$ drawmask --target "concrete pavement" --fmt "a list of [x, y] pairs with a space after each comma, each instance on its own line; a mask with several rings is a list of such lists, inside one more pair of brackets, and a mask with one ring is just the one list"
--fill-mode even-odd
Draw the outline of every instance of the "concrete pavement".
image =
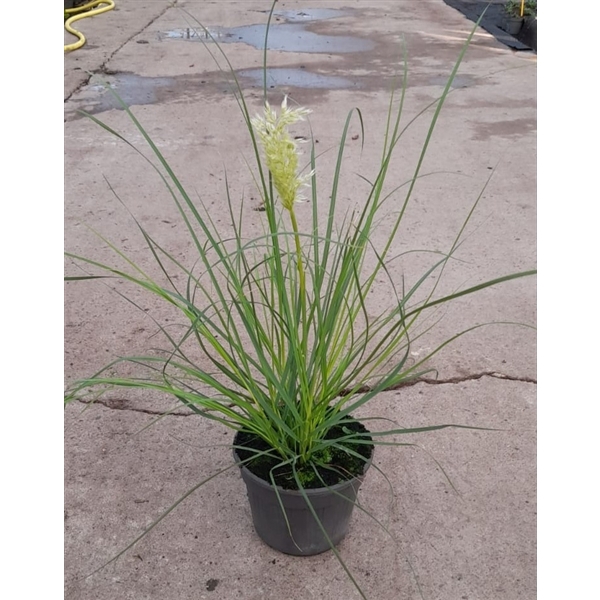
[[[523, 327], [493, 324], [463, 337], [431, 361], [440, 379], [383, 394], [367, 412], [413, 426], [452, 422], [503, 429], [495, 433], [447, 431], [415, 439], [444, 467], [458, 491], [458, 496], [425, 451], [414, 448], [378, 449], [376, 462], [394, 485], [396, 497], [390, 500], [385, 479], [371, 471], [360, 493], [361, 502], [388, 526], [394, 542], [366, 514], [355, 514], [350, 534], [339, 549], [369, 598], [383, 600], [420, 598], [417, 581], [426, 599], [535, 599], [535, 331]], [[192, 252], [160, 181], [134, 152], [76, 112], [83, 108], [140, 143], [124, 112], [115, 108], [99, 80], [112, 84], [130, 104], [190, 191], [198, 190], [225, 231], [227, 227], [223, 181], [224, 161], [234, 198], [246, 197], [249, 229], [260, 227], [261, 216], [242, 154], [249, 155], [247, 136], [230, 88], [191, 28], [187, 10], [220, 36], [254, 110], [260, 110], [261, 96], [256, 77], [262, 51], [254, 46], [270, 5], [267, 1], [184, 2], [117, 0], [117, 10], [78, 23], [89, 41], [83, 49], [65, 56], [65, 250], [109, 261], [111, 255], [85, 225], [96, 229], [147, 267], [152, 263], [129, 215], [108, 188], [105, 177], [140, 221], [178, 256], [191, 262]], [[199, 490], [119, 561], [88, 579], [81, 579], [123, 548], [180, 495], [230, 461], [229, 432], [180, 410], [134, 436], [172, 403], [162, 398], [119, 392], [86, 410], [78, 403], [66, 409], [65, 545], [66, 597], [73, 600], [118, 598], [288, 600], [359, 598], [331, 553], [304, 559], [280, 555], [263, 545], [254, 534], [241, 480], [232, 470]], [[446, 172], [420, 180], [398, 251], [413, 248], [447, 249], [491, 171], [496, 168], [445, 288], [449, 291], [511, 272], [535, 267], [536, 219], [536, 56], [511, 51], [480, 29], [473, 40], [435, 134], [423, 172]], [[311, 122], [321, 149], [336, 145], [347, 111], [357, 105], [364, 112], [366, 133], [362, 158], [359, 139], [349, 141], [347, 171], [339, 198], [352, 207], [362, 189], [353, 172], [374, 173], [392, 78], [398, 67], [403, 35], [408, 49], [409, 83], [405, 109], [408, 119], [439, 95], [472, 23], [440, 0], [423, 3], [394, 1], [317, 2], [279, 2], [270, 72], [271, 100], [279, 103], [284, 93], [312, 110]], [[141, 352], [156, 345], [153, 325], [143, 314], [101, 284], [73, 282], [65, 290], [65, 375], [67, 383], [96, 371], [114, 356]], [[415, 359], [454, 333], [474, 324], [495, 321], [535, 324], [535, 278], [526, 278], [456, 301], [437, 328], [412, 347]], [[408, 178], [427, 120], [406, 135], [390, 172], [390, 189]], [[173, 318], [164, 308], [133, 290], [126, 291], [160, 320]], [[318, 173], [327, 181], [335, 156], [331, 151], [322, 156]], [[410, 276], [419, 265], [402, 264], [392, 274]]]

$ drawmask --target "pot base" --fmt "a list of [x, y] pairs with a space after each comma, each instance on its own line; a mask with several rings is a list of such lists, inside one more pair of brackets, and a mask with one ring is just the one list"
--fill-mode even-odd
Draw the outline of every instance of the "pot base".
[[[329, 488], [305, 490], [306, 499], [300, 491], [277, 489], [254, 475], [243, 466], [241, 471], [246, 487], [256, 533], [269, 546], [283, 553], [299, 556], [309, 556], [325, 552], [331, 548], [330, 542], [335, 546], [346, 536], [358, 490], [362, 482], [362, 478], [356, 478]], [[321, 524], [319, 524], [309, 506], [309, 501]], [[327, 537], [322, 530], [327, 531]]]

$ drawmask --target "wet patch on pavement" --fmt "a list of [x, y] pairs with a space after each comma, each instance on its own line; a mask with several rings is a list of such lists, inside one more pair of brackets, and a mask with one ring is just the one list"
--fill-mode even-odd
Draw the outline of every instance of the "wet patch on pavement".
[[93, 115], [113, 109], [122, 110], [122, 106], [111, 90], [115, 92], [128, 106], [137, 106], [181, 101], [188, 102], [201, 96], [220, 97], [226, 94], [233, 94], [234, 90], [233, 84], [225, 80], [219, 73], [201, 74], [186, 76], [158, 77], [146, 77], [130, 72], [94, 74], [87, 86], [83, 87], [79, 93], [71, 99], [66, 111], [68, 121], [83, 117], [78, 111], [82, 110]]
[[[351, 53], [369, 51], [375, 47], [375, 43], [369, 40], [351, 36], [326, 35], [313, 32], [298, 24], [283, 24], [270, 26], [268, 41], [268, 50], [302, 53]], [[231, 28], [211, 28], [205, 31], [200, 28], [184, 28], [158, 32], [158, 39], [163, 41], [172, 40], [211, 43], [215, 41], [221, 44], [234, 43], [244, 43], [259, 49], [263, 49], [266, 31], [266, 24], [257, 24]]]
[[132, 73], [123, 73], [110, 75], [98, 74], [93, 75], [89, 82], [73, 100], [76, 105], [75, 109], [81, 109], [92, 114], [98, 113], [113, 109], [123, 109], [111, 90], [115, 91], [128, 106], [152, 104], [159, 102], [172, 86], [173, 78], [165, 77], [146, 78]]
[[[358, 52], [373, 48], [374, 44], [369, 40], [347, 36], [329, 36], [308, 31], [298, 23], [309, 23], [343, 17], [352, 14], [351, 10], [314, 8], [299, 10], [282, 10], [274, 12], [269, 31], [269, 49], [282, 51], [315, 53], [324, 52], [344, 53], [349, 52]], [[245, 43], [263, 50], [267, 24], [261, 23], [231, 28], [217, 27], [204, 28], [199, 26], [160, 31], [157, 33], [158, 40], [180, 40], [210, 43]], [[256, 11], [267, 15], [270, 11]]]
[[[310, 59], [310, 64], [304, 65], [301, 58], [293, 65], [268, 68], [266, 87], [280, 98], [285, 94], [300, 103], [315, 102], [318, 96], [333, 90], [375, 91], [390, 88], [392, 80], [402, 68], [398, 53], [398, 35], [376, 37], [376, 41], [356, 36], [332, 35], [329, 23], [338, 18], [350, 16], [357, 18], [360, 12], [355, 9], [324, 9], [282, 10], [275, 12], [272, 18], [280, 21], [272, 25], [269, 34], [269, 49], [301, 54], [322, 54], [323, 60]], [[146, 77], [128, 72], [110, 72], [97, 74], [66, 105], [66, 120], [81, 118], [79, 109], [94, 114], [122, 107], [109, 88], [117, 92], [128, 106], [166, 103], [219, 101], [224, 95], [233, 95], [236, 90], [235, 83], [216, 70], [168, 77]], [[156, 44], [185, 42], [212, 43], [213, 39], [219, 43], [243, 43], [258, 48], [263, 48], [266, 24], [259, 24], [230, 28], [214, 26], [206, 30], [190, 27], [159, 32], [148, 44]], [[415, 50], [425, 43], [430, 52], [427, 59], [412, 59], [408, 87], [443, 88], [447, 80], [448, 74], [435, 75], [431, 73], [431, 60], [443, 64], [450, 46], [457, 45], [449, 41], [424, 39], [422, 35], [408, 35], [407, 43]], [[262, 94], [263, 73], [261, 68], [248, 68], [236, 71], [241, 88], [252, 97], [254, 89], [257, 97]], [[469, 87], [486, 82], [472, 76], [459, 74], [452, 83], [453, 88]], [[338, 24], [333, 26], [336, 33], [341, 30]], [[433, 90], [425, 95], [438, 94]]]
[[[319, 20], [325, 20], [347, 16], [351, 15], [351, 10], [347, 9], [315, 8], [307, 8], [299, 10], [278, 10], [273, 13], [275, 20], [282, 18], [289, 22], [307, 22]], [[258, 11], [268, 15], [269, 11]]]
[[[317, 73], [301, 68], [283, 68], [268, 68], [266, 82], [268, 88], [293, 87], [298, 88], [321, 89], [340, 89], [361, 88], [360, 82], [345, 77], [325, 75]], [[259, 68], [238, 71], [237, 74], [243, 78], [253, 82], [258, 87], [262, 87], [264, 80], [263, 70]]]
[[[145, 77], [129, 72], [93, 75], [88, 85], [83, 87], [79, 93], [71, 99], [66, 108], [67, 120], [74, 120], [82, 117], [81, 110], [91, 114], [96, 114], [111, 110], [123, 110], [122, 106], [111, 90], [117, 93], [127, 106], [137, 106], [161, 103], [172, 103], [198, 101], [217, 101], [225, 95], [233, 95], [236, 90], [235, 82], [225, 79], [220, 72], [168, 77]], [[364, 78], [351, 78], [317, 73], [301, 67], [297, 68], [271, 68], [267, 70], [267, 88], [293, 96], [292, 90], [312, 90], [324, 92], [336, 89], [361, 89], [365, 83]], [[236, 75], [245, 94], [251, 93], [253, 89], [262, 94], [263, 82], [263, 70], [258, 68], [238, 71]]]
[[[74, 96], [65, 107], [67, 121], [82, 118], [80, 109], [93, 115], [110, 110], [123, 110], [122, 106], [111, 90], [117, 93], [127, 106], [136, 106], [166, 103], [195, 102], [216, 102], [225, 95], [233, 95], [237, 90], [235, 83], [219, 72], [215, 72], [167, 77], [145, 77], [129, 72], [94, 74], [89, 83]], [[307, 90], [312, 94], [327, 93], [331, 90], [353, 89], [359, 91], [389, 89], [391, 80], [374, 73], [351, 74], [341, 71], [344, 75], [331, 75], [327, 72], [321, 72], [316, 64], [311, 71], [302, 65], [298, 67], [275, 67], [267, 69], [267, 91], [278, 93], [277, 103], [285, 93], [300, 103], [305, 103]], [[263, 81], [263, 72], [261, 68], [241, 69], [236, 72], [239, 83], [246, 96], [256, 90], [257, 96], [262, 95]], [[409, 79], [409, 87], [438, 88], [430, 94], [438, 94], [446, 84], [448, 76], [436, 76], [414, 73]], [[453, 88], [471, 87], [478, 83], [478, 79], [468, 75], [458, 75], [451, 84]]]
[[522, 136], [537, 130], [537, 120], [534, 118], [523, 118], [513, 120], [489, 122], [474, 122], [475, 130], [474, 140], [483, 141], [495, 136], [502, 137]]
[[[474, 77], [467, 75], [463, 75], [458, 74], [454, 78], [451, 84], [451, 88], [459, 88], [470, 87], [474, 85], [476, 81]], [[427, 81], [427, 85], [440, 86], [444, 87], [447, 83], [449, 77], [446, 75], [440, 75], [438, 76], [430, 77]]]

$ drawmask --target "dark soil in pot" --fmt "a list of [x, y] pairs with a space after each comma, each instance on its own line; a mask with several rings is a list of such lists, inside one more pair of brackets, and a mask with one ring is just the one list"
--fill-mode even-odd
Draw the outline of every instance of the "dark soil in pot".
[[[365, 472], [365, 464], [371, 457], [373, 453], [373, 445], [340, 442], [341, 447], [345, 445], [351, 450], [363, 456], [365, 460], [355, 457], [339, 448], [332, 448], [327, 451], [327, 456], [319, 456], [320, 461], [328, 464], [330, 468], [316, 467], [320, 476], [316, 475], [312, 466], [298, 467], [296, 469], [305, 489], [313, 489], [332, 486], [355, 477], [359, 477]], [[245, 464], [246, 468], [259, 478], [271, 483], [270, 473], [272, 468], [281, 462], [281, 457], [263, 455]], [[348, 435], [348, 432], [357, 433], [367, 442], [373, 442], [369, 432], [360, 422], [353, 419], [349, 422], [332, 428], [325, 437], [329, 439], [341, 438]], [[234, 444], [261, 451], [269, 450], [270, 446], [263, 440], [251, 432], [239, 431], [235, 437]], [[298, 487], [291, 468], [286, 466], [274, 470], [273, 474], [276, 484], [283, 489], [297, 490]], [[235, 450], [241, 460], [245, 460], [254, 456], [254, 452], [241, 449]]]

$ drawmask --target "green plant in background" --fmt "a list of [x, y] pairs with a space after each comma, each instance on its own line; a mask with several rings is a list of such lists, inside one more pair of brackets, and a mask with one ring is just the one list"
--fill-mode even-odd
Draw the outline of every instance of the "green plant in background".
[[[196, 253], [187, 266], [136, 222], [164, 281], [157, 280], [105, 238], [99, 237], [129, 268], [123, 269], [72, 253], [65, 254], [87, 274], [66, 277], [70, 280], [113, 278], [134, 284], [178, 310], [187, 323], [184, 334], [176, 338], [169, 328], [156, 323], [169, 347], [168, 351], [117, 359], [89, 378], [75, 382], [66, 390], [66, 401], [94, 398], [112, 388], [144, 389], [173, 397], [195, 412], [237, 431], [251, 432], [266, 442], [275, 464], [271, 473], [287, 468], [300, 491], [309, 480], [320, 479], [334, 448], [367, 462], [357, 449], [366, 443], [365, 435], [346, 428], [356, 410], [367, 405], [378, 393], [429, 373], [428, 360], [458, 337], [482, 325], [459, 331], [416, 362], [409, 361], [411, 343], [432, 329], [430, 314], [454, 300], [497, 284], [535, 274], [534, 270], [504, 275], [449, 294], [436, 294], [447, 266], [462, 241], [466, 227], [482, 195], [477, 198], [446, 253], [432, 252], [432, 263], [411, 283], [393, 281], [389, 269], [394, 240], [404, 220], [438, 118], [475, 28], [462, 50], [441, 96], [407, 123], [402, 122], [407, 73], [405, 64], [401, 89], [392, 92], [378, 170], [368, 182], [369, 192], [355, 211], [339, 214], [338, 195], [347, 136], [354, 117], [365, 134], [360, 110], [350, 111], [343, 125], [331, 188], [325, 192], [319, 187], [314, 137], [304, 175], [300, 173], [298, 148], [287, 128], [309, 116], [306, 108], [289, 108], [285, 98], [278, 112], [265, 101], [263, 114], [252, 116], [230, 62], [220, 47], [216, 46], [229, 67], [256, 161], [254, 176], [264, 204], [265, 233], [250, 240], [245, 236], [243, 207], [237, 213], [227, 185], [225, 190], [232, 234], [222, 237], [202, 202], [191, 198], [147, 131], [116, 93], [112, 91], [158, 161], [148, 161], [158, 174], [184, 223]], [[398, 141], [414, 121], [429, 111], [434, 112], [411, 178], [393, 191], [383, 189]], [[371, 433], [373, 444], [399, 444], [394, 436], [463, 426], [444, 424], [414, 429], [391, 428]], [[369, 302], [369, 293], [383, 276], [394, 291], [393, 307], [379, 312]], [[385, 209], [395, 200], [394, 217], [389, 235], [377, 248], [372, 235]], [[118, 132], [90, 114], [91, 120], [144, 155]], [[310, 227], [300, 228], [295, 210], [310, 214]], [[307, 188], [312, 203], [297, 205], [302, 186]], [[194, 490], [190, 491], [141, 534], [145, 534]], [[134, 376], [119, 374], [123, 364], [137, 368]], [[332, 430], [341, 431], [339, 437], [329, 437]]]
[[527, 17], [531, 16], [536, 17], [537, 15], [537, 0], [525, 0], [524, 6], [523, 15], [521, 15], [521, 10], [522, 4], [521, 0], [508, 0], [505, 5], [504, 8], [507, 14], [513, 17]]

